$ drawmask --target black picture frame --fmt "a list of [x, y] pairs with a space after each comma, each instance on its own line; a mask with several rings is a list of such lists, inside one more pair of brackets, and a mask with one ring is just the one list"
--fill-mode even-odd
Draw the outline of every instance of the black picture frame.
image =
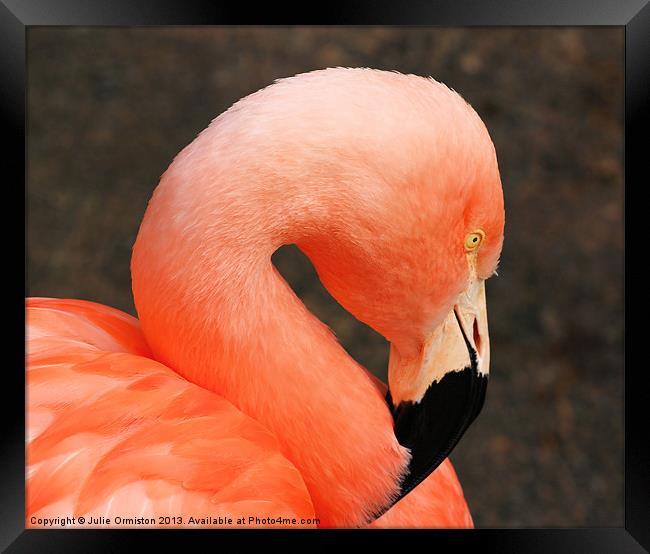
[[[54, 3], [43, 0], [0, 0], [0, 108], [5, 192], [16, 193], [16, 202], [7, 202], [6, 216], [20, 205], [25, 209], [25, 195], [18, 192], [26, 176], [25, 120], [26, 60], [26, 30], [33, 26], [63, 26], [265, 24], [343, 24], [465, 26], [555, 25], [570, 26], [616, 26], [625, 28], [625, 178], [626, 182], [625, 215], [631, 217], [630, 193], [648, 183], [644, 163], [648, 153], [648, 99], [650, 95], [650, 6], [647, 0], [605, 0], [543, 1], [525, 0], [483, 1], [477, 0], [330, 2], [311, 14], [303, 6], [249, 5], [201, 0], [180, 2], [136, 0], [62, 0]], [[650, 459], [647, 436], [647, 407], [650, 403], [644, 364], [629, 364], [632, 325], [626, 328], [625, 415], [625, 526], [621, 528], [577, 529], [492, 529], [468, 531], [439, 530], [415, 531], [428, 549], [468, 548], [504, 552], [642, 552], [650, 550]], [[9, 342], [17, 356], [4, 368], [1, 468], [0, 547], [10, 552], [101, 552], [140, 547], [161, 536], [150, 531], [87, 530], [25, 530], [25, 502], [24, 373], [19, 370], [23, 355], [18, 346], [24, 339], [24, 298], [20, 292], [5, 299], [5, 315], [12, 322]], [[167, 530], [163, 536], [167, 547], [184, 546], [197, 539], [215, 542], [214, 532], [240, 542], [246, 537], [264, 538], [266, 548], [291, 538], [310, 538], [309, 532], [214, 531], [195, 533], [183, 530]], [[349, 547], [371, 548], [374, 541], [386, 542], [388, 532], [319, 531], [317, 540], [324, 546], [343, 538]], [[21, 262], [19, 249], [6, 257], [5, 275], [18, 292], [27, 275], [15, 268], [26, 267], [25, 247]], [[641, 289], [633, 284], [630, 270], [625, 272], [625, 291], [629, 294]], [[7, 229], [4, 236], [13, 237], [16, 231]], [[400, 541], [407, 532], [400, 532]]]

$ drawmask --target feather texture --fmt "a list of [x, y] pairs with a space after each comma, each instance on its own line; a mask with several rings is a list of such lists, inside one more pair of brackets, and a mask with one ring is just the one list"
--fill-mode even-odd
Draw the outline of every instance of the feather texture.
[[77, 300], [34, 299], [27, 302], [28, 464], [27, 497], [28, 523], [38, 518], [54, 518], [63, 514], [100, 518], [150, 518], [158, 524], [158, 516], [184, 517], [204, 518], [230, 518], [232, 527], [240, 517], [249, 525], [248, 517], [279, 518], [300, 522], [314, 518], [313, 507], [302, 478], [294, 466], [280, 453], [274, 436], [223, 398], [184, 380], [170, 369], [147, 357], [147, 348], [135, 318], [105, 306]]

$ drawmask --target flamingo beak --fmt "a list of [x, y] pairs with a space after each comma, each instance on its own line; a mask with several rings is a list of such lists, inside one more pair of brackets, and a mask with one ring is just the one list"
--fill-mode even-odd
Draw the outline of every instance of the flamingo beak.
[[453, 449], [480, 411], [484, 402], [489, 370], [489, 343], [484, 280], [474, 279], [461, 295], [442, 323], [428, 335], [418, 354], [411, 358], [403, 358], [395, 347], [391, 345], [389, 368], [389, 389], [387, 400], [394, 419], [394, 432], [401, 445], [410, 449], [411, 457], [408, 473], [402, 482], [400, 498], [406, 495], [440, 465]]

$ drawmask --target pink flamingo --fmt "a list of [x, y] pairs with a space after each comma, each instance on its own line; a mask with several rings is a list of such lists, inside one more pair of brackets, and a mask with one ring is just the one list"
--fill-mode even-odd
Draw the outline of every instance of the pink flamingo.
[[[27, 524], [42, 527], [58, 516], [84, 517], [87, 525], [278, 525], [468, 527], [473, 523], [448, 455], [482, 407], [490, 360], [483, 282], [494, 273], [501, 250], [504, 222], [502, 188], [493, 144], [479, 116], [458, 94], [432, 79], [375, 70], [339, 68], [317, 71], [282, 80], [243, 99], [222, 114], [173, 160], [150, 200], [132, 253], [132, 286], [139, 320], [112, 308], [85, 301], [37, 298], [27, 299], [28, 461]], [[348, 356], [327, 327], [308, 311], [271, 263], [271, 254], [284, 244], [296, 244], [310, 258], [323, 284], [339, 303], [390, 341], [389, 389]]]

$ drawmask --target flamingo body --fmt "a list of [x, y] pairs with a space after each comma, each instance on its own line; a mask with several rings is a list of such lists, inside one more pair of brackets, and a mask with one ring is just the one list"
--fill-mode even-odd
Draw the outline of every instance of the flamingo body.
[[[63, 514], [95, 520], [77, 527], [113, 527], [117, 518], [139, 519], [147, 523], [119, 523], [120, 527], [160, 526], [160, 513], [172, 517], [166, 527], [316, 527], [313, 505], [298, 469], [280, 453], [277, 438], [222, 397], [189, 382], [159, 362], [153, 360], [137, 320], [124, 312], [89, 301], [30, 297], [27, 302], [28, 376], [27, 524], [31, 527], [46, 527]], [[468, 527], [473, 523], [452, 465], [447, 460], [418, 489], [373, 523], [371, 527]]]

